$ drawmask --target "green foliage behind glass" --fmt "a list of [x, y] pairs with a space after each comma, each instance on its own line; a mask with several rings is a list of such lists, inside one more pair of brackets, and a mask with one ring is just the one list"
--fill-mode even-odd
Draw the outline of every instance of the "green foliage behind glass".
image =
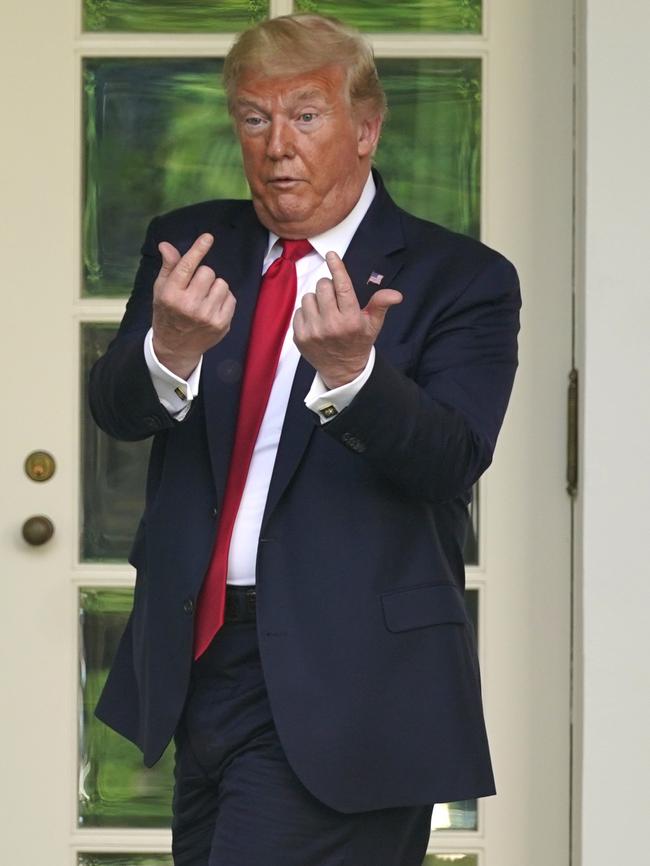
[[196, 32], [208, 33], [238, 31], [268, 16], [268, 0], [194, 0], [190, 3], [179, 0], [84, 0], [83, 7], [84, 30], [88, 31], [173, 33]]
[[404, 0], [398, 3], [387, 3], [382, 0], [296, 0], [297, 11], [315, 12], [336, 17], [345, 22], [362, 30], [373, 32], [401, 31], [420, 32], [464, 32], [479, 33], [481, 29], [481, 0]]
[[[198, 59], [88, 59], [85, 65], [85, 149], [84, 274], [87, 295], [127, 295], [130, 290], [146, 225], [152, 216], [179, 206], [212, 198], [247, 197], [248, 190], [219, 78], [221, 61]], [[379, 65], [389, 99], [390, 113], [376, 160], [397, 203], [415, 213], [471, 235], [479, 234], [481, 75], [480, 59], [442, 59], [382, 60]]]
[[222, 89], [217, 84], [222, 62], [210, 59], [175, 60], [123, 59], [86, 60], [84, 76], [86, 99], [85, 124], [85, 173], [84, 256], [85, 289], [88, 294], [123, 295], [129, 294], [140, 247], [148, 221], [153, 215], [190, 203], [216, 197], [246, 197], [248, 192]]
[[168, 827], [170, 823], [173, 774], [173, 753], [170, 747], [156, 766], [150, 769], [144, 767], [141, 753], [130, 743], [95, 718], [94, 710], [112, 662], [132, 605], [133, 594], [131, 588], [115, 589], [83, 589], [80, 593], [80, 688], [81, 692], [79, 780], [79, 825], [85, 827]]
[[[79, 741], [79, 825], [85, 827], [124, 827], [139, 828], [168, 827], [171, 819], [171, 800], [173, 788], [173, 747], [168, 748], [160, 762], [150, 769], [144, 767], [141, 754], [134, 746], [95, 718], [94, 711], [132, 607], [133, 593], [130, 588], [83, 588], [79, 594], [80, 653], [80, 685], [81, 703]], [[476, 801], [462, 801], [448, 806], [450, 822], [447, 830], [471, 830], [476, 828]], [[135, 866], [141, 861], [91, 859], [101, 856], [85, 854], [79, 866]], [[457, 862], [457, 866], [476, 866], [472, 856]], [[427, 858], [425, 866], [443, 866], [444, 860]], [[469, 606], [476, 626], [476, 599]], [[149, 861], [144, 860], [141, 866], [149, 866]], [[151, 866], [158, 864], [158, 860], [151, 860]], [[476, 590], [468, 595], [477, 596]]]
[[91, 416], [86, 394], [90, 368], [95, 361], [103, 355], [117, 330], [117, 324], [85, 322], [81, 324], [82, 413], [81, 418], [82, 524], [80, 536], [81, 557], [83, 561], [126, 561], [144, 504], [144, 492], [151, 441], [125, 442], [114, 439], [98, 428]]
[[477, 237], [480, 229], [481, 60], [475, 59], [438, 58], [409, 60], [379, 60], [378, 67], [388, 98], [389, 114], [385, 125], [376, 160], [393, 198], [408, 211], [440, 223], [454, 230]]

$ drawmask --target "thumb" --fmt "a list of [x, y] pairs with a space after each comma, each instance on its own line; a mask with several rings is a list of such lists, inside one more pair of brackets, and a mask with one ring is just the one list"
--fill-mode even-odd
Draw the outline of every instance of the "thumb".
[[389, 308], [402, 302], [403, 298], [401, 293], [392, 289], [381, 289], [374, 293], [364, 309], [364, 313], [369, 317], [372, 323], [377, 329], [381, 328], [386, 314]]
[[162, 266], [158, 276], [167, 277], [181, 258], [180, 252], [170, 243], [162, 241], [158, 246], [158, 249], [162, 257]]

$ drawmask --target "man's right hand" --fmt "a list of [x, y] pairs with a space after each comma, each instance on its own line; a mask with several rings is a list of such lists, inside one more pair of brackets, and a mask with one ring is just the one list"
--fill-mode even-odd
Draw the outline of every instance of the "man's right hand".
[[202, 234], [184, 256], [169, 242], [161, 242], [158, 247], [163, 263], [153, 288], [153, 348], [157, 358], [165, 367], [182, 379], [187, 379], [207, 350], [221, 341], [229, 331], [236, 303], [227, 283], [216, 275], [213, 269], [200, 263], [214, 242], [212, 234]]

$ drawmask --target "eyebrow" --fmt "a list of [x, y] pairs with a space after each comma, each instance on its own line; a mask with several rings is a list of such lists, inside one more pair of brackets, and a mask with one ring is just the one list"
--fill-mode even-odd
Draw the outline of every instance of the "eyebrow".
[[239, 107], [251, 107], [261, 111], [264, 111], [263, 107], [258, 103], [252, 99], [248, 99], [244, 97], [236, 97], [235, 104]]
[[[323, 91], [316, 88], [299, 91], [290, 95], [287, 101], [289, 106], [293, 106], [298, 103], [312, 101], [310, 100], [327, 102], [327, 98]], [[254, 99], [244, 96], [236, 97], [235, 102], [237, 106], [242, 108], [251, 107], [261, 112], [266, 113], [266, 108]]]
[[308, 101], [314, 99], [320, 99], [325, 100], [326, 98], [322, 90], [315, 88], [313, 89], [300, 91], [291, 97], [293, 101], [299, 102], [304, 101]]

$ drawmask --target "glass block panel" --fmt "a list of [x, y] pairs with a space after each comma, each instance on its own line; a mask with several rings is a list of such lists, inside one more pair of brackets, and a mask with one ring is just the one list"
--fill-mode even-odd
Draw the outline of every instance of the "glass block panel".
[[[79, 785], [79, 825], [85, 827], [168, 827], [171, 819], [171, 802], [173, 778], [173, 747], [168, 748], [160, 762], [152, 769], [145, 768], [139, 750], [94, 717], [94, 710], [132, 606], [132, 590], [127, 588], [111, 589], [86, 589], [79, 591], [80, 650]], [[87, 862], [133, 864], [141, 861], [110, 859]], [[141, 863], [167, 863], [167, 860], [145, 860]]]
[[[89, 295], [128, 295], [131, 287], [146, 226], [151, 216], [182, 205], [215, 197], [248, 197], [248, 190], [219, 79], [221, 61], [196, 58], [192, 59], [88, 59], [85, 64], [85, 195], [83, 228], [84, 292]], [[412, 212], [473, 236], [479, 236], [480, 198], [481, 61], [477, 59], [438, 59], [382, 60], [379, 65], [389, 99], [390, 112], [376, 161], [398, 203]]]
[[[471, 799], [445, 804], [436, 804], [433, 811], [431, 826], [432, 832], [437, 830], [444, 831], [456, 830], [463, 831], [474, 831], [478, 829], [477, 799]], [[479, 589], [466, 589], [465, 594], [465, 603], [469, 617], [478, 639]], [[433, 859], [432, 863], [437, 864], [438, 860]], [[425, 859], [425, 866], [429, 861]]]
[[104, 434], [92, 420], [86, 397], [88, 376], [91, 366], [104, 352], [117, 329], [117, 325], [105, 323], [83, 323], [81, 333], [82, 391], [81, 470], [82, 498], [81, 559], [87, 561], [122, 561], [127, 558], [140, 514], [143, 510], [146, 473], [151, 441], [131, 442], [119, 442]]
[[481, 61], [477, 59], [436, 58], [432, 59], [384, 59], [378, 61], [378, 69], [388, 97], [389, 112], [378, 151], [376, 161], [391, 194], [400, 206], [415, 214], [442, 224], [456, 231], [478, 237], [480, 228]]
[[440, 853], [436, 854], [427, 854], [423, 862], [422, 866], [478, 866], [478, 856], [475, 854], [449, 853]]
[[173, 866], [172, 856], [167, 854], [142, 854], [104, 853], [98, 854], [86, 853], [78, 854], [77, 866]]
[[296, 9], [300, 11], [312, 11], [336, 17], [345, 22], [362, 30], [374, 32], [399, 31], [408, 32], [481, 33], [482, 0], [403, 0], [399, 3], [386, 3], [381, 0], [296, 0]]
[[478, 829], [477, 818], [477, 800], [465, 800], [447, 804], [436, 804], [433, 809], [431, 831], [474, 831]]
[[268, 16], [268, 0], [192, 0], [191, 4], [183, 0], [83, 0], [83, 29], [90, 32], [125, 32], [178, 33], [201, 32], [208, 33], [238, 31]]
[[84, 293], [90, 295], [129, 295], [146, 227], [152, 216], [180, 206], [212, 198], [239, 198], [249, 196], [220, 81], [221, 60], [195, 59], [87, 59], [84, 68], [85, 110], [84, 126], [85, 188], [83, 227]]

